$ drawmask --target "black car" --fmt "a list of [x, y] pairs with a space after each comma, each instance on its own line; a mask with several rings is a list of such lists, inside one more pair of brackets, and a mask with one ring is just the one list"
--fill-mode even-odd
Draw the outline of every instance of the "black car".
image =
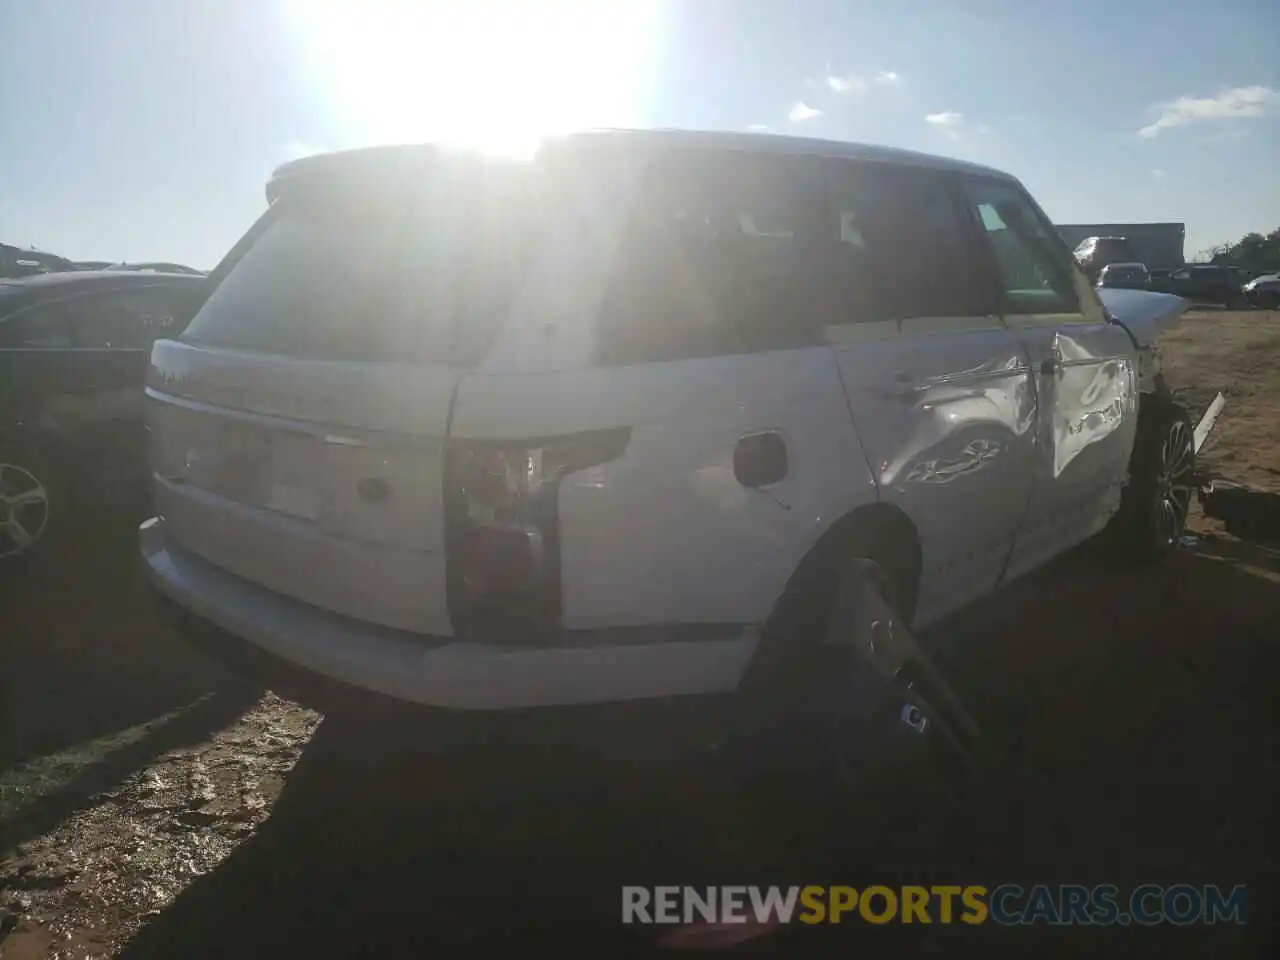
[[1149, 274], [1145, 265], [1141, 263], [1125, 263], [1115, 262], [1103, 267], [1099, 274], [1097, 283], [1099, 287], [1129, 289], [1147, 289], [1149, 284]]
[[1221, 304], [1229, 307], [1238, 305], [1242, 300], [1241, 287], [1245, 281], [1236, 268], [1210, 265], [1190, 265], [1174, 271], [1165, 278], [1151, 280], [1150, 289], [1159, 292], [1171, 293], [1196, 302]]
[[77, 508], [100, 504], [125, 505], [145, 498], [145, 433], [142, 389], [152, 341], [181, 332], [207, 296], [207, 280], [202, 276], [96, 272], [62, 272], [0, 282], [0, 561], [27, 553]]

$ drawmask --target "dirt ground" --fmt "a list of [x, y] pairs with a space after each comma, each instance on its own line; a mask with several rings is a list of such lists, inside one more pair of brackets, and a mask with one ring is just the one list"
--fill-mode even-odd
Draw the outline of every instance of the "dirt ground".
[[[647, 956], [649, 938], [617, 924], [620, 883], [846, 883], [858, 886], [902, 875], [932, 883], [1248, 883], [1255, 906], [1245, 927], [1064, 929], [845, 927], [795, 930], [760, 947], [788, 956], [839, 955], [868, 945], [931, 953], [977, 945], [989, 955], [1268, 956], [1277, 871], [1280, 550], [1227, 537], [1211, 520], [1195, 519], [1196, 540], [1165, 564], [1126, 569], [1093, 544], [960, 616], [932, 638], [980, 716], [1019, 735], [1015, 759], [991, 786], [950, 814], [927, 843], [876, 846], [837, 798], [786, 782], [759, 793], [743, 791], [712, 761], [649, 770], [615, 759], [529, 748], [426, 749], [391, 758], [360, 753], [358, 732], [229, 678], [155, 623], [133, 561], [132, 528], [112, 524], [0, 582], [0, 958], [451, 957], [550, 947], [560, 956]], [[1218, 474], [1280, 495], [1280, 313], [1193, 312], [1165, 344], [1166, 369], [1197, 415], [1218, 388], [1230, 390], [1228, 408], [1205, 462]]]

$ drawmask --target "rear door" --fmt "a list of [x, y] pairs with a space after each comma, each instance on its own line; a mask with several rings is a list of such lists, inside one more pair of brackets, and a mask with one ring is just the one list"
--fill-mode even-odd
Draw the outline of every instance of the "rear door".
[[987, 263], [975, 251], [954, 175], [932, 169], [845, 162], [830, 167], [831, 201], [840, 213], [842, 242], [829, 272], [839, 281], [840, 323], [829, 330], [856, 426], [884, 501], [901, 509], [914, 521], [922, 543], [923, 574], [917, 617], [929, 621], [996, 587], [1030, 496], [1035, 463], [1034, 398], [1027, 361], [1020, 340], [1002, 323]]
[[1127, 472], [1136, 427], [1137, 387], [1136, 354], [1125, 328], [1109, 321], [1095, 292], [1078, 269], [1051, 224], [1019, 184], [1005, 179], [965, 176], [965, 191], [972, 216], [985, 238], [1001, 287], [1001, 312], [1022, 343], [1033, 369], [1037, 401], [1035, 486], [1028, 515], [1010, 563], [1009, 578], [1031, 569], [1099, 531], [1116, 507]]
[[59, 414], [64, 398], [74, 394], [79, 358], [74, 352], [69, 323], [61, 304], [53, 301], [37, 302], [25, 305], [0, 321], [0, 409], [5, 420], [0, 425], [0, 436], [29, 439], [39, 436], [41, 442], [62, 444], [69, 435], [70, 425]]
[[156, 342], [149, 375], [156, 499], [175, 544], [262, 586], [341, 614], [401, 629], [448, 635], [442, 497], [443, 450], [456, 382], [484, 355], [514, 279], [506, 271], [525, 236], [522, 212], [493, 191], [478, 195], [473, 182], [422, 172], [428, 183], [416, 191], [382, 190], [377, 182], [327, 190], [324, 183], [283, 196], [220, 269], [216, 290], [180, 339]]

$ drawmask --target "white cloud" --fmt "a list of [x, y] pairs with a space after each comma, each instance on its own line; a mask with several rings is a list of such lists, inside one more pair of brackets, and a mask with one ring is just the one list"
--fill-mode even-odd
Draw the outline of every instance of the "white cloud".
[[750, 124], [747, 129], [752, 132], [772, 132], [773, 128], [765, 124]]
[[797, 101], [788, 114], [788, 119], [793, 122], [803, 122], [817, 117], [822, 115], [822, 111], [812, 107], [802, 101]]
[[826, 84], [832, 90], [838, 93], [845, 94], [852, 93], [861, 94], [866, 92], [873, 87], [885, 87], [898, 85], [901, 81], [900, 75], [894, 71], [880, 71], [868, 77], [854, 73], [842, 75], [828, 74], [826, 78]]
[[[926, 115], [925, 121], [951, 140], [959, 140], [964, 133], [970, 130], [964, 114], [957, 111], [944, 111]], [[984, 134], [990, 131], [986, 126], [978, 126], [976, 133]]]
[[837, 93], [865, 92], [869, 86], [866, 80], [854, 74], [843, 76], [827, 76], [826, 81], [828, 86]]
[[1280, 107], [1280, 91], [1260, 85], [1226, 90], [1213, 97], [1196, 97], [1184, 96], [1156, 107], [1159, 112], [1156, 120], [1138, 130], [1139, 136], [1150, 139], [1156, 137], [1162, 130], [1208, 120], [1235, 118], [1254, 118], [1264, 116]]
[[926, 122], [941, 128], [957, 128], [964, 122], [964, 114], [954, 111], [944, 111], [942, 112], [930, 114], [925, 117]]

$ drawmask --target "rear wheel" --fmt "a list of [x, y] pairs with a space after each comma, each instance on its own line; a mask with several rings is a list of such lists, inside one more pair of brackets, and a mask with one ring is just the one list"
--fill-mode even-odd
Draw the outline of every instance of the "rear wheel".
[[1114, 534], [1125, 551], [1138, 560], [1159, 560], [1177, 547], [1184, 532], [1194, 488], [1195, 456], [1192, 424], [1185, 408], [1164, 397], [1145, 397], [1140, 412], [1128, 483], [1123, 491], [1120, 509], [1114, 521]]
[[59, 502], [61, 484], [56, 470], [41, 458], [20, 453], [0, 461], [0, 562], [15, 562], [30, 555], [49, 538], [59, 510], [66, 506]]
[[924, 825], [923, 812], [934, 813], [958, 796], [961, 785], [980, 769], [981, 738], [972, 718], [914, 638], [892, 597], [898, 592], [878, 563], [857, 557], [845, 563], [819, 636], [790, 638], [805, 649], [783, 663], [748, 696], [739, 756], [775, 783], [782, 772], [792, 791], [799, 782], [835, 797], [842, 808], [887, 826], [904, 824], [913, 829]]

